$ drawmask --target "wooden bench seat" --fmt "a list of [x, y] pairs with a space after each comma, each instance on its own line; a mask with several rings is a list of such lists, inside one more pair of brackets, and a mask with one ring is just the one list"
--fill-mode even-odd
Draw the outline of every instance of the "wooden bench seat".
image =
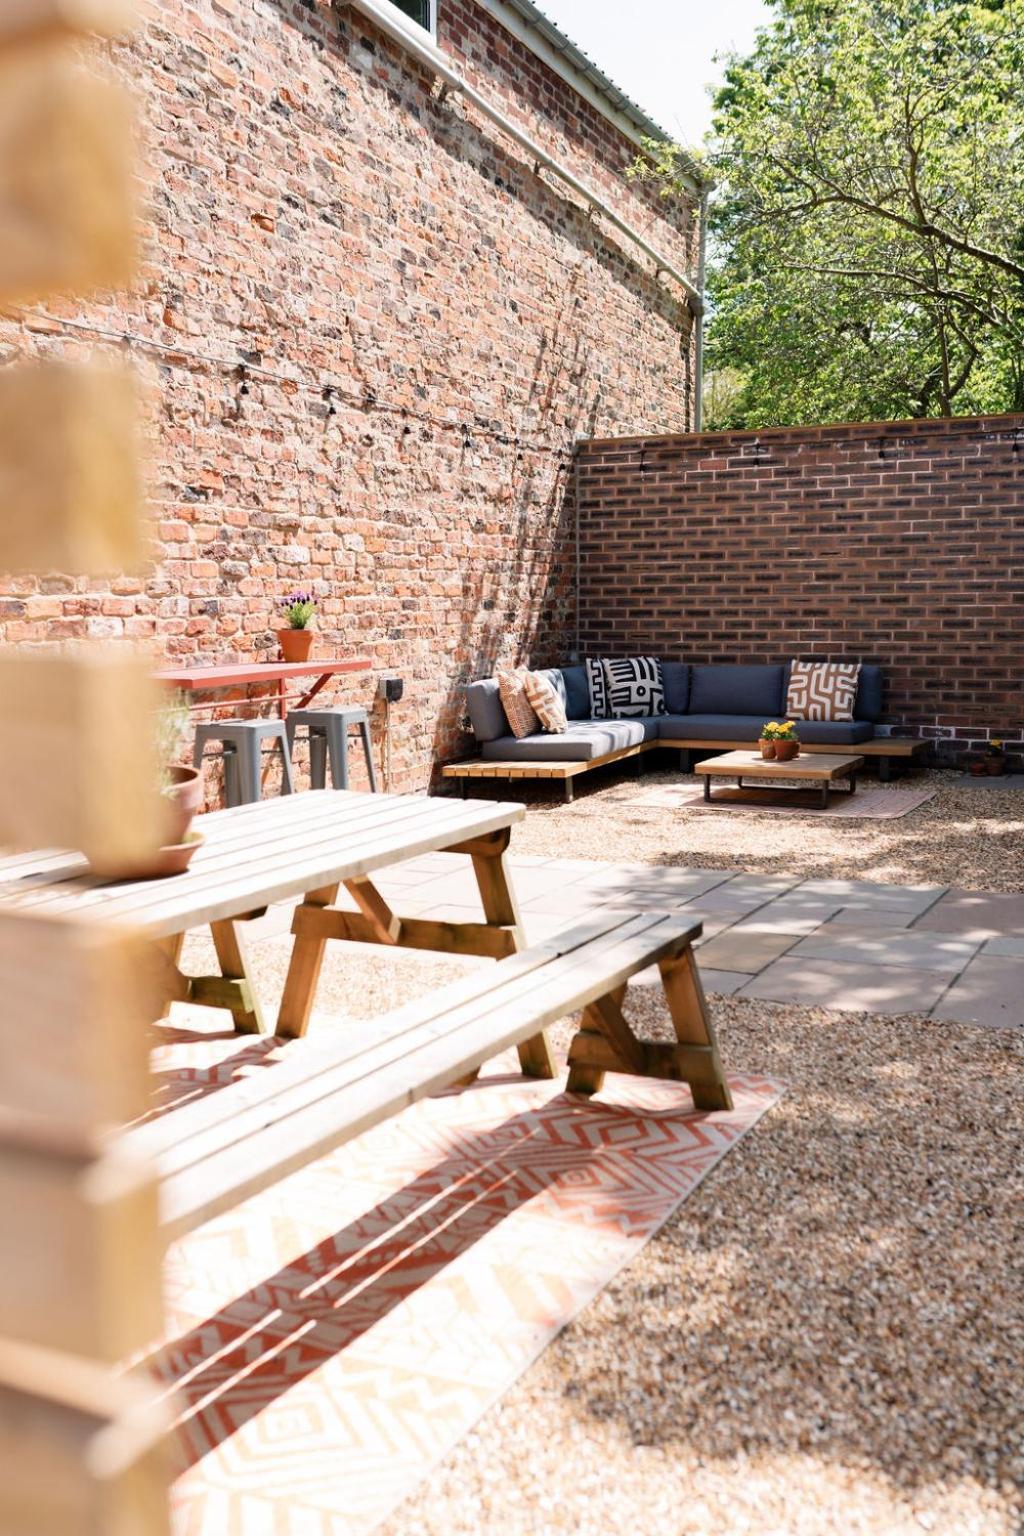
[[[536, 761], [475, 759], [442, 765], [442, 777], [459, 780], [462, 796], [466, 797], [468, 781], [477, 779], [556, 780], [562, 783], [566, 803], [573, 801], [573, 780], [577, 776], [625, 759], [640, 759], [650, 752], [666, 749], [679, 750], [682, 772], [689, 772], [693, 751], [757, 750], [757, 742], [719, 739], [693, 740], [658, 738], [589, 759]], [[831, 753], [847, 750], [877, 760], [880, 780], [889, 781], [893, 759], [911, 760], [927, 751], [932, 743], [921, 738], [877, 737], [845, 746], [832, 743], [802, 744], [802, 750], [811, 753]]]
[[[428, 1095], [471, 1077], [483, 1063], [580, 1008], [584, 1015], [570, 1051], [569, 1091], [595, 1093], [608, 1070], [687, 1081], [698, 1108], [712, 1110], [732, 1107], [691, 946], [702, 926], [676, 914], [602, 912], [567, 932], [503, 960], [384, 1017], [359, 1023], [339, 1037], [302, 1039], [283, 1046], [284, 1058], [237, 1082], [118, 1135], [120, 1147], [155, 1160], [160, 1182], [161, 1222], [171, 1237], [182, 1234]], [[659, 964], [677, 1043], [647, 1043], [636, 1038], [620, 1007], [628, 980], [654, 962]]]

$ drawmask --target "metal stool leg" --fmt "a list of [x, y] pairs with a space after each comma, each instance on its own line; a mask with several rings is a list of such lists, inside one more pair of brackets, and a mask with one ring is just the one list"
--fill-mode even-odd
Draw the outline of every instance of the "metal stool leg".
[[348, 759], [348, 739], [347, 728], [344, 720], [339, 717], [328, 720], [325, 730], [325, 740], [330, 760], [332, 787], [336, 790], [347, 790], [349, 786]]
[[295, 790], [290, 750], [286, 733], [283, 729], [276, 739], [282, 762], [282, 794], [293, 794]]
[[371, 792], [376, 793], [378, 789], [375, 768], [373, 760], [371, 734], [368, 720], [364, 719], [359, 722], [359, 730], [361, 736], [367, 771]]
[[224, 797], [226, 808], [236, 807], [242, 803], [238, 766], [238, 756], [233, 744], [225, 742], [223, 753]]
[[240, 738], [236, 748], [237, 770], [241, 803], [255, 803], [261, 799], [261, 756], [259, 739], [255, 736], [246, 735]]
[[326, 785], [328, 746], [326, 735], [323, 731], [310, 727], [309, 732], [310, 766], [310, 775], [311, 787], [315, 789], [324, 789]]

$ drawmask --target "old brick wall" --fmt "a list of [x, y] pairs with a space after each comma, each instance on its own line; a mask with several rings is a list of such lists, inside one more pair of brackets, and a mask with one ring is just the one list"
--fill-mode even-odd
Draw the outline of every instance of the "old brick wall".
[[944, 755], [995, 736], [1024, 743], [1024, 415], [732, 433], [612, 439], [584, 443], [579, 451], [580, 541], [579, 644], [584, 654], [656, 653], [696, 662], [768, 662], [798, 658], [875, 661], [886, 669], [886, 721], [944, 744]]
[[[460, 751], [461, 681], [530, 650], [539, 626], [558, 627], [572, 610], [571, 568], [560, 562], [572, 444], [581, 434], [686, 429], [691, 419], [692, 323], [679, 295], [635, 249], [525, 160], [521, 152], [453, 93], [442, 99], [432, 78], [349, 7], [295, 0], [177, 0], [148, 6], [139, 36], [111, 61], [136, 87], [150, 172], [145, 194], [143, 277], [129, 299], [51, 305], [0, 320], [0, 365], [32, 352], [112, 351], [129, 355], [146, 382], [156, 543], [150, 571], [88, 584], [57, 572], [44, 582], [0, 580], [0, 641], [36, 645], [91, 635], [140, 636], [161, 658], [198, 662], [251, 658], [274, 626], [274, 602], [288, 590], [312, 586], [322, 597], [318, 644], [325, 654], [359, 652], [406, 677], [406, 697], [393, 713], [395, 786], [424, 785], [433, 761]], [[689, 271], [696, 268], [696, 228], [688, 206], [670, 206], [623, 176], [635, 147], [471, 0], [441, 0], [439, 43], [493, 99]], [[370, 677], [349, 685], [351, 697], [371, 702]]]

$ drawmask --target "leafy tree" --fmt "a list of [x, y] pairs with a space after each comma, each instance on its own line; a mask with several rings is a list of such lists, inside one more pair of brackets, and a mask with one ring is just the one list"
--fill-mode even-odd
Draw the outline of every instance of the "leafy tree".
[[[712, 204], [707, 367], [737, 370], [743, 381], [717, 425], [744, 426], [1024, 409], [1024, 0], [774, 0], [776, 20], [762, 31], [750, 57], [731, 59], [717, 97], [708, 159], [719, 186]], [[658, 171], [671, 183], [676, 160], [671, 146], [652, 147]]]

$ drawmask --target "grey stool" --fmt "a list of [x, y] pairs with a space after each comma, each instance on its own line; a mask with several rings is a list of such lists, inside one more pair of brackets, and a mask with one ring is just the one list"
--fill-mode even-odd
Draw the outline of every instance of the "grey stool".
[[200, 766], [205, 746], [210, 742], [220, 742], [224, 745], [225, 797], [228, 807], [259, 801], [261, 797], [261, 749], [264, 741], [268, 741], [280, 751], [282, 762], [282, 794], [294, 793], [289, 739], [284, 721], [276, 718], [211, 722], [197, 725], [193, 755], [194, 766]]
[[333, 789], [348, 789], [348, 747], [350, 727], [357, 726], [360, 733], [371, 790], [377, 792], [377, 783], [372, 754], [368, 712], [360, 707], [333, 709], [302, 709], [289, 712], [286, 721], [289, 744], [293, 751], [297, 731], [303, 728], [308, 730], [310, 750], [310, 775], [312, 788], [324, 788], [326, 783], [326, 764], [329, 756]]

